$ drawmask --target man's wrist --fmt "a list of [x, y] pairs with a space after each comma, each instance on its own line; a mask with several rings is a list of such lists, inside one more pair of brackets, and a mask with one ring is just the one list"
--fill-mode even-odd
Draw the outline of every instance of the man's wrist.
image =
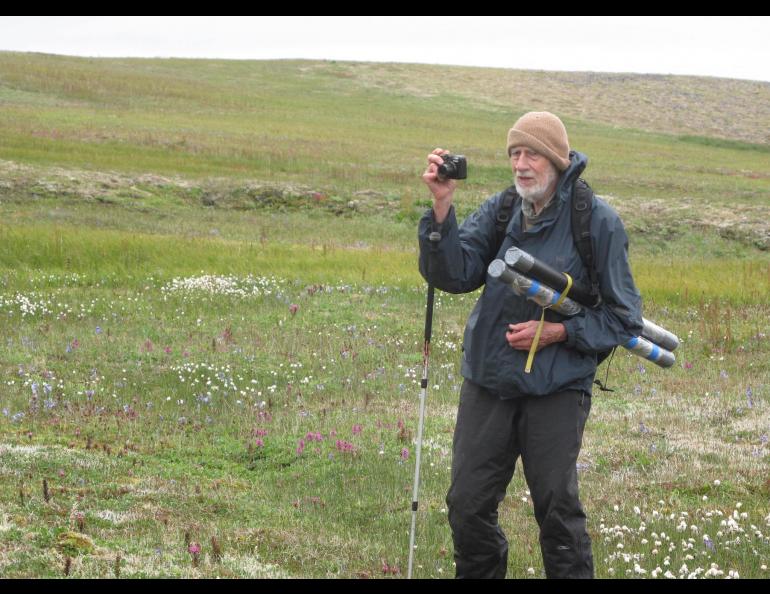
[[551, 327], [552, 335], [551, 343], [565, 342], [567, 341], [568, 335], [565, 325], [562, 323], [552, 323]]
[[451, 209], [452, 204], [450, 200], [440, 201], [435, 199], [433, 206], [433, 214], [435, 223], [439, 225], [443, 224], [447, 218]]

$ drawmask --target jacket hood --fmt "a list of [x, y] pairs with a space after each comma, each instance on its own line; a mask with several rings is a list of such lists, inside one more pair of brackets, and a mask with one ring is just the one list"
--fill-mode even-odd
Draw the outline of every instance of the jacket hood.
[[571, 195], [572, 188], [574, 183], [580, 176], [587, 166], [588, 162], [588, 157], [584, 154], [574, 150], [569, 152], [570, 161], [570, 165], [561, 175], [558, 183], [556, 192], [561, 202], [565, 202]]

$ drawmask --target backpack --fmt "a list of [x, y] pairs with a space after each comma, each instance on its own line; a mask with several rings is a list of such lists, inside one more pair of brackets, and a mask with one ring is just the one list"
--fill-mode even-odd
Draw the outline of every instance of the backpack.
[[[598, 276], [594, 263], [591, 229], [591, 223], [594, 192], [588, 183], [580, 177], [573, 185], [571, 204], [571, 224], [573, 239], [576, 248], [589, 276], [590, 288], [588, 292], [594, 302], [590, 307], [597, 307], [602, 301]], [[512, 217], [515, 204], [520, 198], [513, 185], [504, 191], [495, 223], [496, 235], [496, 248], [493, 253], [497, 252], [502, 244], [505, 236], [508, 224]], [[615, 348], [597, 354], [597, 365], [602, 363], [607, 357], [614, 354]], [[604, 391], [614, 391], [608, 389], [596, 379], [595, 383]]]

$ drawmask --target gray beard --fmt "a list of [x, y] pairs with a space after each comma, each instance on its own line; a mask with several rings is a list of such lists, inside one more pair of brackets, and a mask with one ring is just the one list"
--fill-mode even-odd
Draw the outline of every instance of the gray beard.
[[530, 218], [535, 217], [534, 210], [535, 205], [541, 206], [540, 213], [550, 204], [553, 199], [554, 193], [548, 196], [546, 194], [557, 176], [556, 171], [551, 171], [544, 183], [535, 187], [529, 188], [522, 188], [519, 183], [516, 177], [514, 177], [514, 184], [518, 194], [522, 197], [523, 203], [522, 207], [529, 207], [523, 213]]
[[545, 197], [545, 191], [541, 188], [527, 189], [521, 188], [516, 181], [515, 185], [517, 192], [522, 199], [522, 207], [524, 210], [524, 214], [530, 218], [535, 217], [534, 209], [535, 205], [542, 205], [541, 212], [549, 205], [553, 198], [554, 194], [549, 197]]

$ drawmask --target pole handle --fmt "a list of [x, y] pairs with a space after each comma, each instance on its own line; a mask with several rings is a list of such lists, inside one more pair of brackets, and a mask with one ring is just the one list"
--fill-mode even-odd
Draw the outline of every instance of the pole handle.
[[435, 292], [432, 284], [428, 285], [426, 310], [425, 327], [425, 336], [424, 336], [426, 345], [430, 344], [432, 333], [433, 313]]

